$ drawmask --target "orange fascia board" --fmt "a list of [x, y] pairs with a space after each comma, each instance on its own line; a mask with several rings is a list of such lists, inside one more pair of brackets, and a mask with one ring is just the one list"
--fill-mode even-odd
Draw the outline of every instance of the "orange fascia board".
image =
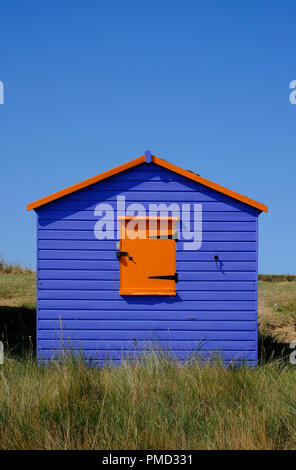
[[[88, 179], [57, 192], [33, 202], [27, 205], [27, 211], [34, 209], [48, 203], [79, 190], [98, 182], [117, 174], [141, 164], [145, 162], [145, 157], [144, 155], [126, 163]], [[257, 209], [261, 211], [268, 212], [268, 207], [265, 205], [256, 201], [208, 180], [190, 171], [183, 169], [160, 158], [152, 156], [152, 162], [158, 165], [208, 187]]]
[[27, 211], [34, 209], [48, 203], [79, 190], [112, 176], [129, 169], [134, 167], [140, 164], [145, 162], [145, 156], [141, 156], [126, 163], [119, 166], [78, 183], [40, 199], [33, 202], [27, 205]]
[[252, 199], [242, 195], [236, 192], [226, 188], [220, 185], [210, 181], [190, 171], [181, 168], [164, 160], [154, 156], [152, 156], [152, 162], [167, 169], [179, 174], [208, 187], [217, 191], [258, 209], [261, 211], [268, 212], [268, 206], [267, 206]]

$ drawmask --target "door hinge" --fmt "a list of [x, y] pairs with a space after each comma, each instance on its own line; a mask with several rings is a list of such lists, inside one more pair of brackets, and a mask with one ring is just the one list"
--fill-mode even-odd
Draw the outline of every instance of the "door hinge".
[[122, 256], [126, 256], [129, 254], [126, 252], [122, 251], [118, 250], [117, 252], [116, 250], [116, 256], [119, 260], [121, 257]]
[[152, 276], [148, 276], [149, 279], [157, 279], [174, 280], [176, 282], [178, 282], [178, 273], [173, 274], [175, 275], [164, 275]]

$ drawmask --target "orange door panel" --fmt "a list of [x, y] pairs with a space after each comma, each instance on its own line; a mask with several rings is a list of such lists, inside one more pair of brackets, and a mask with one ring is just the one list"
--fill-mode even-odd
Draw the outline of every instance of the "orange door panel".
[[[175, 232], [175, 221], [169, 219], [167, 224], [161, 224], [159, 220], [149, 228], [149, 219], [139, 221], [136, 231], [134, 224], [130, 225], [131, 220], [121, 220], [121, 229], [120, 250], [122, 254], [120, 258], [120, 295], [176, 295], [176, 242], [173, 236]], [[135, 239], [135, 230], [138, 236]], [[134, 218], [131, 222], [135, 222]]]

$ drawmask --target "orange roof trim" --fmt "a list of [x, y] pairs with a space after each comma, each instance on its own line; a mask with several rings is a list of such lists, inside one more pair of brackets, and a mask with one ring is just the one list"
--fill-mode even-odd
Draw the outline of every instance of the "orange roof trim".
[[[151, 160], [153, 163], [183, 176], [237, 200], [255, 208], [261, 211], [268, 212], [268, 207], [265, 205], [256, 201], [208, 180], [190, 171], [183, 169], [160, 158], [151, 155]], [[76, 184], [35, 201], [27, 205], [27, 210], [35, 209], [43, 205], [91, 185], [117, 174], [141, 164], [145, 162], [145, 157], [144, 155], [126, 163], [88, 179]]]

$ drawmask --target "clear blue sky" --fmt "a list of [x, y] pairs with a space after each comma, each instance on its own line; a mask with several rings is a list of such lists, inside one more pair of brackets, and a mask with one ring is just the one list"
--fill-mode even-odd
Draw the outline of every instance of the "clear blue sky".
[[269, 205], [270, 213], [260, 215], [260, 273], [296, 273], [296, 228], [295, 205], [296, 171], [296, 106], [289, 103], [289, 83], [296, 78], [296, 5], [294, 1], [254, 0], [130, 1], [68, 0], [34, 1], [13, 1], [0, 3], [0, 77], [5, 89], [5, 104], [0, 106], [1, 210], [0, 251], [7, 260], [35, 267], [36, 232], [34, 212], [25, 212], [27, 203], [139, 156], [148, 148], [156, 155]]

